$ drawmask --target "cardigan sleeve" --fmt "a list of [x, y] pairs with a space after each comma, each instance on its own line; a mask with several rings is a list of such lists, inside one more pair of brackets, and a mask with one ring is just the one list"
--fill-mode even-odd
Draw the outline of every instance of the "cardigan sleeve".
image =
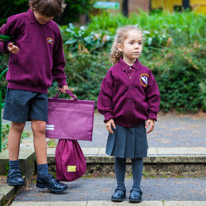
[[100, 91], [97, 102], [97, 108], [100, 114], [104, 115], [104, 122], [105, 122], [113, 118], [113, 103], [112, 99], [113, 95], [113, 89], [114, 87], [112, 74], [110, 70], [109, 70], [107, 74], [104, 78], [102, 82]]
[[[14, 38], [21, 33], [21, 29], [22, 25], [21, 20], [20, 22], [18, 18], [16, 18], [16, 15], [9, 17], [6, 24], [3, 25], [0, 29], [0, 35], [5, 35], [12, 36]], [[0, 50], [2, 53], [6, 53], [8, 54], [9, 52], [7, 46], [8, 48], [8, 42], [0, 42]]]
[[148, 106], [148, 119], [153, 119], [157, 121], [157, 112], [159, 111], [160, 101], [160, 95], [157, 83], [151, 71], [150, 70], [149, 82], [146, 93], [146, 95]]

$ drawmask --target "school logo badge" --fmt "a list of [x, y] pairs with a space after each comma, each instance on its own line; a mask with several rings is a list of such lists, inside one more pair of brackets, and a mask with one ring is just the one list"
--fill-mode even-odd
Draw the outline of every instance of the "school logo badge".
[[50, 37], [49, 38], [48, 36], [47, 41], [49, 44], [53, 44], [54, 40]]
[[140, 82], [142, 86], [147, 87], [148, 85], [148, 81], [149, 75], [146, 73], [144, 73], [140, 75]]

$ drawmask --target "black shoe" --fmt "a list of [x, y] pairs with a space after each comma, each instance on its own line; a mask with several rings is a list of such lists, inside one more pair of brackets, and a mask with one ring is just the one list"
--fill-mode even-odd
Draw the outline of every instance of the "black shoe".
[[13, 186], [21, 186], [25, 185], [25, 182], [23, 178], [22, 177], [20, 169], [9, 169], [8, 173], [7, 180], [8, 185]]
[[112, 201], [115, 202], [120, 202], [124, 201], [124, 200], [126, 197], [126, 190], [116, 189], [114, 193], [111, 198]]
[[141, 190], [139, 189], [133, 189], [130, 191], [129, 202], [132, 203], [138, 203], [142, 202], [142, 194], [143, 194]]
[[44, 176], [37, 176], [37, 181], [36, 186], [40, 188], [47, 188], [51, 191], [55, 193], [61, 193], [67, 189], [67, 185], [62, 183], [61, 183], [52, 176], [54, 175], [48, 174]]

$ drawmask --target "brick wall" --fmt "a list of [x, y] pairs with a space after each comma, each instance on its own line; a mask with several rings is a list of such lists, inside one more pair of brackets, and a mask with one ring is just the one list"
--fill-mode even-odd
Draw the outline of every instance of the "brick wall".
[[149, 0], [128, 0], [128, 12], [129, 14], [133, 12], [137, 13], [139, 8], [140, 9], [141, 9], [146, 12], [149, 12]]

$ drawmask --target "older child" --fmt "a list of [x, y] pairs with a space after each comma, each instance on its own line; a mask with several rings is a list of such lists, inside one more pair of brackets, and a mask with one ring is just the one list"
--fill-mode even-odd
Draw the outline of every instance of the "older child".
[[[104, 115], [105, 119], [106, 127], [109, 133], [106, 148], [106, 152], [108, 155], [115, 156], [115, 170], [117, 183], [117, 187], [111, 198], [112, 201], [119, 202], [124, 200], [126, 196], [126, 190], [124, 182], [126, 165], [126, 158], [131, 158], [132, 162], [133, 181], [133, 185], [130, 193], [129, 202], [142, 202], [142, 192], [140, 188], [140, 184], [142, 175], [143, 163], [143, 157], [147, 156], [147, 151], [148, 147], [145, 128], [149, 127], [148, 134], [154, 129], [154, 122], [157, 118], [157, 113], [159, 109], [160, 100], [160, 96], [157, 84], [154, 77], [149, 69], [141, 64], [138, 59], [142, 51], [143, 38], [141, 30], [133, 26], [126, 26], [117, 30], [117, 34], [112, 47], [112, 61], [115, 65], [110, 68], [102, 82], [101, 89], [98, 99], [97, 106], [99, 112]], [[145, 121], [147, 122], [145, 126]]]
[[67, 189], [67, 185], [58, 182], [52, 175], [48, 173], [47, 154], [47, 147], [45, 135], [46, 127], [48, 104], [47, 89], [51, 86], [53, 78], [58, 82], [61, 92], [65, 93], [68, 88], [64, 71], [65, 64], [62, 39], [59, 28], [56, 23], [52, 20], [55, 15], [59, 15], [63, 12], [64, 6], [63, 0], [29, 0], [30, 8], [27, 12], [15, 15], [10, 17], [7, 22], [0, 30], [0, 34], [12, 36], [15, 40], [15, 44], [11, 43], [0, 43], [0, 50], [4, 53], [10, 53], [9, 64], [9, 69], [7, 75], [8, 86], [5, 103], [3, 118], [12, 121], [8, 138], [9, 160], [9, 167], [7, 183], [12, 186], [24, 185], [25, 182], [21, 174], [18, 160], [21, 135], [27, 120], [31, 120], [31, 125], [33, 133], [34, 145], [37, 161], [37, 187], [43, 188], [47, 188], [53, 192], [61, 192]]

